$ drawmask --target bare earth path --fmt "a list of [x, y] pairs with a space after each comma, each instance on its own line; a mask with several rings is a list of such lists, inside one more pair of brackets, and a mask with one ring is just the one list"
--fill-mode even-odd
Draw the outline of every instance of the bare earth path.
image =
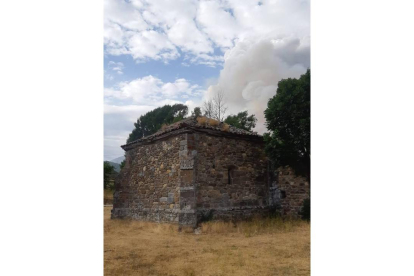
[[105, 275], [261, 275], [310, 275], [310, 223], [298, 221], [289, 222], [271, 221], [264, 225], [253, 222], [239, 224], [235, 227], [230, 224], [218, 223], [209, 223], [202, 226], [202, 234], [198, 235], [177, 231], [177, 226], [166, 224], [161, 224], [132, 221], [110, 220], [110, 211], [112, 207], [104, 207], [104, 265]]

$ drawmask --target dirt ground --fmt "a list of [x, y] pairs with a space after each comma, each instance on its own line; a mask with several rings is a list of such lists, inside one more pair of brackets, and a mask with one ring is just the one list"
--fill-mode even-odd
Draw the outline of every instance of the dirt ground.
[[178, 231], [177, 225], [121, 220], [110, 220], [110, 213], [111, 207], [104, 207], [104, 269], [105, 275], [259, 275], [310, 275], [310, 224], [303, 221], [283, 221], [279, 218], [242, 222], [235, 225], [230, 223], [214, 222], [203, 224], [201, 234], [195, 234], [189, 231]]

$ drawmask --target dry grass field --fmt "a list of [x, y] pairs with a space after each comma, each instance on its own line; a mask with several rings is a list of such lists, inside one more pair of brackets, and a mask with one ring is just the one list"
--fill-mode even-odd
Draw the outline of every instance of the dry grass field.
[[104, 207], [104, 267], [105, 275], [262, 275], [310, 275], [310, 224], [302, 221], [282, 221], [276, 218], [249, 222], [241, 222], [236, 225], [220, 222], [209, 222], [202, 225], [202, 233], [198, 235], [187, 231], [178, 232], [178, 227], [174, 225], [124, 220], [110, 220], [110, 211], [112, 207]]

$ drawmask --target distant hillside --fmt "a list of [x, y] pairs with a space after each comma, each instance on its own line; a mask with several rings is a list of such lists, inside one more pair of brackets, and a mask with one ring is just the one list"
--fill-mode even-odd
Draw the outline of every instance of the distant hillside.
[[110, 162], [119, 164], [126, 158], [123, 156], [121, 156], [119, 157], [109, 161]]
[[115, 171], [119, 173], [121, 168], [120, 169], [120, 164], [112, 162], [113, 161], [108, 161], [109, 164], [113, 166]]

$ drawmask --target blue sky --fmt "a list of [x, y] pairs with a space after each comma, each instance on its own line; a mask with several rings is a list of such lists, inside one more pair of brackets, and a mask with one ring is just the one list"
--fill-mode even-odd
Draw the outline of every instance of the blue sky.
[[104, 160], [111, 160], [123, 155], [123, 151], [120, 147], [126, 140], [133, 128], [133, 124], [139, 116], [163, 104], [185, 103], [191, 111], [195, 106], [201, 106], [203, 101], [211, 98], [219, 90], [224, 91], [228, 107], [227, 115], [246, 110], [258, 118], [258, 123], [255, 130], [262, 134], [265, 130], [263, 112], [269, 99], [275, 95], [278, 81], [288, 77], [298, 77], [310, 67], [309, 1], [303, 0], [261, 1], [239, 0], [179, 0], [175, 1], [153, 0], [104, 0]]
[[[131, 56], [127, 55], [114, 56], [112, 55], [106, 55], [104, 69], [108, 76], [112, 76], [113, 80], [105, 77], [105, 87], [110, 87], [121, 81], [125, 81], [150, 75], [154, 76], [168, 82], [173, 82], [177, 79], [184, 78], [194, 83], [205, 84], [207, 85], [208, 79], [216, 79], [219, 75], [220, 66], [212, 67], [204, 65], [193, 64], [190, 66], [185, 66], [181, 64], [185, 62], [182, 57], [167, 63], [160, 61], [151, 60], [141, 63], [136, 63]], [[111, 61], [117, 63], [121, 62], [123, 67], [122, 70], [123, 74], [119, 74], [112, 69], [118, 66], [110, 63]]]

